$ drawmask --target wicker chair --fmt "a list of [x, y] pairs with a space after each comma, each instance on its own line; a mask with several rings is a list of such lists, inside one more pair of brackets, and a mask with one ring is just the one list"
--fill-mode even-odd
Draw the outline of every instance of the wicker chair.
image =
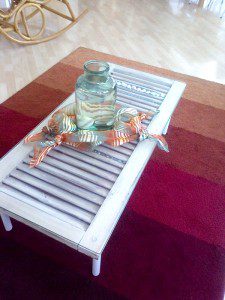
[[[20, 44], [35, 44], [51, 40], [51, 39], [55, 38], [73, 26], [81, 18], [87, 10], [83, 11], [83, 12], [80, 16], [76, 18], [70, 5], [68, 0], [52, 0], [56, 2], [60, 2], [67, 8], [68, 14], [65, 14], [49, 5], [46, 5], [53, 1], [51, 0], [0, 0], [0, 4], [2, 4], [0, 8], [0, 34], [4, 35], [7, 39], [16, 42]], [[69, 21], [69, 23], [61, 29], [56, 32], [52, 33], [48, 35], [44, 34], [46, 27], [46, 19], [45, 12], [46, 10], [60, 17]], [[30, 26], [31, 20], [36, 14], [39, 18], [38, 28], [37, 32], [33, 33]], [[28, 25], [28, 20], [30, 20]]]

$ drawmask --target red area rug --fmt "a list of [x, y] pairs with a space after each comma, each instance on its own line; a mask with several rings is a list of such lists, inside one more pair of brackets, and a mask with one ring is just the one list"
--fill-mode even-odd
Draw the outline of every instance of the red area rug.
[[0, 105], [0, 127], [1, 131], [0, 154], [2, 156], [21, 139], [73, 91], [76, 79], [82, 72], [82, 66], [85, 61], [91, 59], [102, 59], [156, 74], [184, 81], [187, 85], [184, 95], [173, 117], [167, 138], [170, 148], [169, 155], [157, 150], [145, 170], [103, 254], [102, 273], [97, 279], [91, 276], [91, 262], [89, 258], [15, 221], [13, 231], [6, 233], [0, 225], [0, 299], [146, 299], [223, 300], [225, 276], [225, 203], [225, 86], [196, 78], [118, 58], [83, 48], [79, 48], [15, 95]]

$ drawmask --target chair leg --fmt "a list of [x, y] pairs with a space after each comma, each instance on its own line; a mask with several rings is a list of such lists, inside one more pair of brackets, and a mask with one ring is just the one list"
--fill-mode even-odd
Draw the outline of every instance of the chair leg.
[[94, 276], [98, 276], [100, 274], [101, 262], [101, 257], [100, 255], [98, 259], [94, 259], [93, 257], [92, 264], [92, 273]]
[[162, 133], [165, 135], [167, 133], [168, 129], [171, 119], [172, 118], [169, 118], [165, 126], [165, 128], [164, 128]]
[[207, 6], [207, 9], [210, 9], [211, 8], [214, 1], [215, 0], [210, 0]]
[[221, 2], [219, 14], [220, 18], [223, 18], [224, 13], [225, 15], [225, 10], [222, 12], [224, 1], [224, 0], [221, 1]]
[[4, 227], [6, 231], [11, 231], [13, 227], [10, 219], [9, 216], [3, 213], [0, 214], [1, 216], [1, 217]]

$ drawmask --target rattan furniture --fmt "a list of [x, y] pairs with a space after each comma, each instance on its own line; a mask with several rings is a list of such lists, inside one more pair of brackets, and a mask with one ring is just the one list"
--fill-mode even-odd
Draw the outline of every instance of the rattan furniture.
[[[51, 39], [55, 38], [66, 31], [79, 21], [78, 20], [88, 11], [84, 9], [83, 13], [76, 17], [68, 0], [0, 0], [9, 2], [5, 2], [5, 8], [0, 9], [0, 34], [4, 35], [8, 40], [21, 44], [35, 44], [51, 40]], [[45, 34], [46, 28], [46, 11], [47, 11], [56, 15], [63, 19], [68, 21], [66, 25], [62, 28], [53, 33]], [[34, 17], [36, 18], [35, 29], [34, 31], [33, 21]], [[64, 8], [68, 9], [66, 14], [60, 10]]]

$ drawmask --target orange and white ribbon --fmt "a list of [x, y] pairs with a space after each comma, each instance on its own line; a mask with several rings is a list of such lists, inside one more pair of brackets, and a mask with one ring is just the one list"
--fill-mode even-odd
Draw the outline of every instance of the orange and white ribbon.
[[113, 129], [109, 130], [92, 131], [90, 130], [78, 130], [76, 124], [75, 104], [71, 104], [57, 111], [48, 122], [48, 126], [43, 127], [42, 131], [39, 133], [31, 135], [25, 138], [25, 143], [31, 142], [35, 142], [34, 149], [34, 155], [30, 163], [30, 167], [35, 167], [43, 160], [50, 150], [58, 146], [62, 143], [70, 145], [81, 150], [90, 150], [103, 143], [106, 143], [115, 147], [131, 141], [137, 140], [141, 141], [146, 139], [155, 140], [160, 148], [168, 152], [168, 146], [164, 138], [159, 135], [150, 134], [142, 123], [143, 120], [158, 113], [151, 111], [147, 113], [138, 112], [135, 108], [120, 108], [117, 112]]

